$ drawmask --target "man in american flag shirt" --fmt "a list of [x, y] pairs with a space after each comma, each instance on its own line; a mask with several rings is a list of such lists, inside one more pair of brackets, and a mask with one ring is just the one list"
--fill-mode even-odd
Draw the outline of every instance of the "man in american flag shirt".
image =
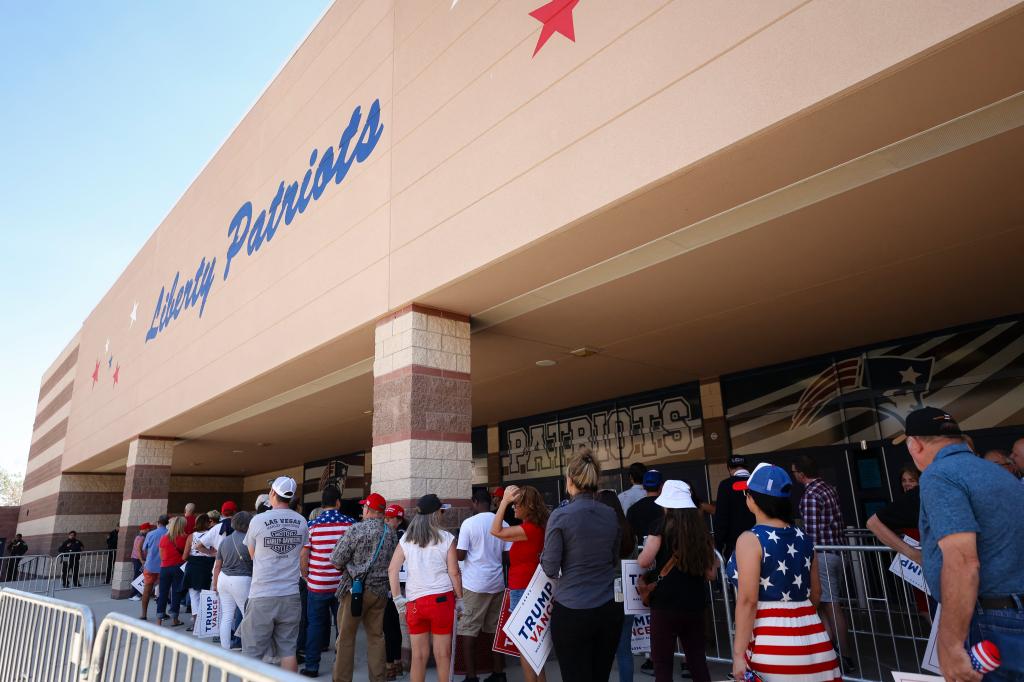
[[329, 486], [322, 493], [322, 513], [308, 523], [309, 541], [302, 550], [300, 566], [307, 583], [307, 626], [305, 648], [305, 664], [300, 674], [309, 677], [318, 677], [322, 650], [330, 641], [331, 625], [336, 619], [338, 604], [336, 594], [341, 578], [340, 571], [331, 564], [330, 557], [335, 546], [356, 520], [339, 512], [341, 493], [337, 487]]

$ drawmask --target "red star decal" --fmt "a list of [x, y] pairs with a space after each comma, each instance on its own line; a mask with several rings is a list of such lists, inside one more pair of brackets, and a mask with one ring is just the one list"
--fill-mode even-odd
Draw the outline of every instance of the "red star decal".
[[559, 32], [575, 43], [575, 38], [572, 11], [580, 0], [553, 0], [529, 14], [543, 24], [540, 36], [533, 55], [534, 57], [553, 34]]
[[119, 364], [118, 364], [115, 369], [113, 375], [113, 384], [116, 386], [119, 380]]
[[93, 387], [98, 382], [99, 376], [98, 377], [99, 371], [100, 363], [97, 359], [95, 366], [94, 371], [91, 376], [93, 383]]

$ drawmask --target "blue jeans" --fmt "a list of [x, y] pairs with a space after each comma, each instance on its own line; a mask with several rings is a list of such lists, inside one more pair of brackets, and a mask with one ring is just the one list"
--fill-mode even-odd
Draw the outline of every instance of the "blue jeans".
[[159, 618], [166, 613], [166, 608], [170, 604], [170, 615], [177, 619], [179, 615], [183, 592], [183, 581], [184, 575], [179, 566], [164, 567], [160, 568], [159, 583], [159, 594], [157, 602], [157, 613]]
[[510, 612], [515, 610], [517, 605], [525, 593], [526, 589], [510, 589]]
[[332, 622], [332, 614], [337, 612], [337, 600], [334, 593], [321, 593], [309, 591], [307, 595], [307, 623], [305, 647], [305, 669], [312, 671], [318, 671], [323, 647], [330, 642]]
[[985, 682], [1024, 682], [1024, 608], [993, 610], [984, 610], [977, 608], [970, 625], [969, 642], [972, 646], [981, 640], [991, 640], [999, 650], [1002, 663], [1000, 668], [984, 676]]
[[632, 682], [634, 675], [634, 659], [631, 650], [631, 639], [634, 617], [627, 613], [624, 618], [616, 656], [619, 678], [620, 682]]

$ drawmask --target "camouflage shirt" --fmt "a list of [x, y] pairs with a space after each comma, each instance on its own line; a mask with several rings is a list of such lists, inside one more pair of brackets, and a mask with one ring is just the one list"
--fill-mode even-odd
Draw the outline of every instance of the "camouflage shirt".
[[[389, 594], [388, 568], [397, 545], [397, 536], [394, 530], [387, 526], [381, 517], [354, 524], [339, 541], [331, 554], [331, 563], [341, 571], [341, 580], [337, 593], [340, 600], [350, 590], [353, 577], [359, 577], [365, 573], [364, 589], [384, 597]], [[375, 561], [369, 565], [383, 534], [384, 539]]]

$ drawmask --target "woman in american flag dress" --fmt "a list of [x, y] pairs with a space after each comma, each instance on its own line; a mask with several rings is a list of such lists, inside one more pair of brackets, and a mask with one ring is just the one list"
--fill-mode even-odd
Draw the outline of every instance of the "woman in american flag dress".
[[745, 491], [747, 506], [756, 518], [756, 526], [740, 536], [733, 556], [727, 566], [727, 575], [737, 589], [733, 667], [733, 678], [743, 681], [746, 671], [753, 671], [765, 682], [838, 682], [842, 680], [837, 656], [816, 610], [820, 589], [813, 543], [793, 522], [792, 505], [789, 498], [792, 483], [788, 474], [783, 468], [764, 463], [757, 466], [747, 480], [734, 484], [736, 489]]

